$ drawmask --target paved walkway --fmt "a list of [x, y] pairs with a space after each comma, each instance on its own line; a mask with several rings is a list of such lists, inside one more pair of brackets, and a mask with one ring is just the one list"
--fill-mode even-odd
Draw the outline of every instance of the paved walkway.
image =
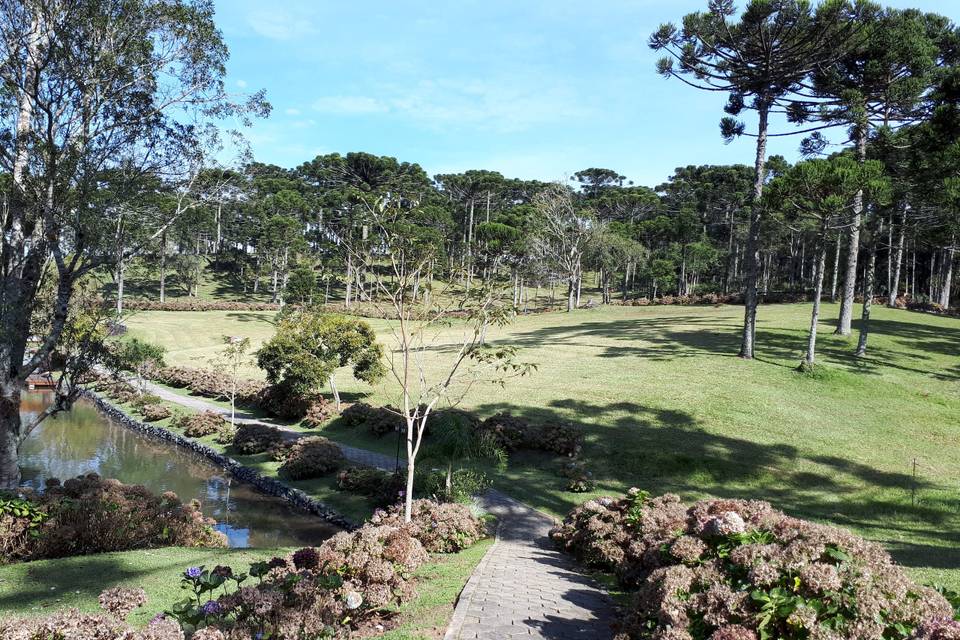
[[[616, 616], [615, 608], [607, 593], [592, 580], [579, 572], [573, 562], [554, 547], [548, 536], [549, 529], [555, 524], [554, 519], [498, 491], [491, 490], [479, 497], [481, 507], [499, 520], [496, 541], [476, 569], [461, 593], [444, 640], [496, 640], [514, 638], [553, 640], [609, 640], [613, 634], [611, 626]], [[147, 383], [148, 390], [166, 400], [201, 411], [212, 411], [228, 415], [230, 411], [200, 398], [180, 395], [154, 383]], [[353, 463], [394, 471], [396, 464], [395, 457], [341, 444], [344, 456]], [[287, 427], [255, 419], [250, 414], [237, 411], [237, 422], [258, 422], [276, 427], [295, 437], [303, 435]]]

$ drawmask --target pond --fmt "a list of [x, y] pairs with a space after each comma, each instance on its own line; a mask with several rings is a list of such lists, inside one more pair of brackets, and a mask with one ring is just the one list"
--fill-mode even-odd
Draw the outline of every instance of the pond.
[[[173, 491], [184, 501], [199, 499], [204, 514], [217, 520], [219, 529], [227, 535], [231, 547], [271, 547], [316, 545], [340, 530], [314, 515], [296, 509], [281, 499], [261, 493], [249, 485], [236, 481], [228, 473], [197, 454], [126, 428], [106, 418], [89, 403], [79, 401], [71, 411], [46, 420], [38, 426], [21, 447], [22, 484], [41, 489], [46, 478], [55, 477], [62, 480], [91, 472], [129, 484], [141, 484], [154, 492]], [[24, 394], [21, 412], [24, 417], [42, 409], [51, 398], [46, 393]]]

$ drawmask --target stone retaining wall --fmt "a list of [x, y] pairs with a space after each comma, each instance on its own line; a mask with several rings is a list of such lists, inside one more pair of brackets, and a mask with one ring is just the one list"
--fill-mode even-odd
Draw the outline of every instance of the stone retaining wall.
[[335, 511], [324, 503], [295, 488], [290, 487], [274, 478], [267, 477], [243, 465], [237, 461], [205, 445], [158, 426], [143, 422], [133, 418], [98, 394], [90, 390], [83, 390], [82, 395], [91, 401], [106, 416], [127, 428], [192, 451], [207, 459], [227, 471], [235, 478], [254, 487], [262, 492], [282, 499], [298, 508], [318, 516], [324, 520], [348, 530], [355, 529], [358, 525]]

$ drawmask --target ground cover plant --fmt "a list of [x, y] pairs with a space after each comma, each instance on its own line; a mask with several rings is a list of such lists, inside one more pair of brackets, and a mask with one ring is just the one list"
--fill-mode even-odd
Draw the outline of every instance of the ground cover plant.
[[[529, 378], [515, 380], [505, 388], [477, 386], [461, 406], [486, 418], [504, 410], [536, 423], [573, 423], [585, 436], [579, 459], [591, 473], [595, 489], [579, 495], [565, 491], [555, 456], [524, 452], [512, 453], [509, 468], [492, 475], [497, 488], [558, 516], [585, 499], [640, 484], [657, 493], [676, 492], [686, 499], [743, 494], [771, 501], [789, 514], [842, 525], [883, 544], [920, 580], [960, 585], [960, 580], [950, 568], [960, 563], [951, 532], [960, 529], [955, 503], [959, 496], [950, 479], [960, 477], [957, 436], [949, 426], [960, 411], [957, 362], [960, 328], [957, 319], [875, 307], [871, 332], [872, 354], [854, 359], [850, 339], [829, 333], [839, 306], [824, 304], [818, 354], [825, 374], [805, 377], [793, 371], [802, 356], [811, 310], [805, 303], [764, 307], [756, 336], [764, 357], [750, 364], [735, 358], [742, 309], [735, 307], [607, 307], [567, 314], [521, 316], [507, 329], [490, 331], [488, 341], [519, 345], [525, 358], [546, 368]], [[175, 314], [145, 312], [129, 319], [130, 332], [166, 346], [168, 364], [188, 364], [218, 351], [222, 334], [250, 335], [255, 347], [272, 334], [271, 314], [197, 313], [185, 323]], [[335, 428], [331, 422], [319, 432], [337, 441], [395, 455], [395, 439], [371, 437], [361, 429]], [[379, 406], [396, 402], [395, 392], [387, 381], [370, 390], [345, 378], [340, 384], [343, 396]], [[380, 334], [390, 330], [388, 321], [370, 320]], [[444, 348], [446, 332], [439, 331], [436, 348]], [[456, 326], [449, 327], [450, 341], [455, 342]], [[252, 366], [244, 375], [258, 375]]]

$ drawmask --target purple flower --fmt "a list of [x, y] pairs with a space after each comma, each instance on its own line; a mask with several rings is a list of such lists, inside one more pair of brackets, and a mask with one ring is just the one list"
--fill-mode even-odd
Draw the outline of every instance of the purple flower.
[[195, 579], [199, 578], [202, 574], [202, 567], [189, 567], [184, 573], [185, 577], [189, 579]]
[[149, 624], [151, 625], [155, 625], [160, 623], [161, 622], [166, 619], [166, 617], [164, 613], [158, 613], [158, 614], [154, 616], [151, 620]]
[[220, 612], [221, 608], [220, 604], [216, 601], [211, 600], [202, 605], [201, 610], [203, 614], [209, 616]]

